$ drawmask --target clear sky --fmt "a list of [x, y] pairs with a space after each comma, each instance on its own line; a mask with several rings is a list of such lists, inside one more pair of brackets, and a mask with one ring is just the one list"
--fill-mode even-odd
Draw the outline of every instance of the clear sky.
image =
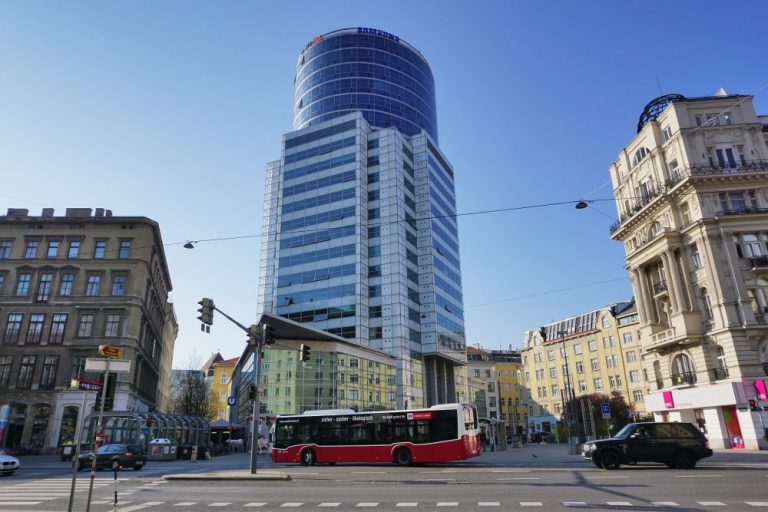
[[[768, 74], [765, 64], [767, 3], [759, 1], [546, 2], [421, 0], [248, 2], [138, 1], [0, 1], [0, 208], [23, 207], [38, 215], [41, 208], [104, 207], [119, 215], [143, 215], [160, 223], [173, 283], [172, 297], [180, 325], [173, 367], [182, 367], [219, 349], [225, 358], [241, 355], [246, 335], [217, 316], [211, 334], [200, 334], [196, 310], [200, 297], [213, 297], [217, 306], [247, 325], [255, 321], [265, 163], [279, 158], [281, 135], [292, 130], [293, 81], [298, 53], [316, 35], [346, 27], [374, 27], [393, 33], [417, 47], [431, 64], [436, 84], [440, 146], [455, 167], [458, 210], [463, 214], [459, 222], [467, 341], [491, 348], [519, 347], [526, 330], [631, 297], [621, 244], [609, 240], [609, 227], [615, 220], [608, 168], [632, 137], [643, 106], [662, 92], [704, 97], [723, 87], [730, 93], [754, 94], [758, 113], [768, 114]], [[487, 213], [480, 212], [583, 199], [593, 200], [588, 209], [575, 211], [572, 204]], [[200, 242], [193, 251], [182, 248], [184, 241], [243, 236], [235, 240]]]

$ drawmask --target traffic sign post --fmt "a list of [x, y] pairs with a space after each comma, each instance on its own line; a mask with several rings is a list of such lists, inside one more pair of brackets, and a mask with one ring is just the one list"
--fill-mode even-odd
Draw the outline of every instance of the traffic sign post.
[[607, 420], [611, 418], [610, 407], [609, 403], [607, 402], [601, 402], [600, 406], [602, 417], [603, 419]]

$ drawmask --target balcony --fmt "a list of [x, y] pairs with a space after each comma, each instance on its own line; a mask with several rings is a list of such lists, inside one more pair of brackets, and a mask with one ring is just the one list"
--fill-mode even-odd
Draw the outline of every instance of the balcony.
[[695, 384], [697, 380], [695, 372], [681, 372], [683, 373], [672, 374], [671, 379], [673, 386], [690, 385]]
[[715, 368], [711, 370], [715, 381], [719, 380], [723, 380], [729, 378], [729, 372], [727, 368]]
[[[663, 186], [657, 189], [648, 190], [642, 197], [635, 200], [630, 206], [629, 210], [621, 214], [619, 220], [610, 226], [609, 230], [611, 236], [641, 210], [658, 197], [665, 194], [679, 183], [689, 178], [702, 177], [710, 177], [730, 175], [742, 175], [754, 173], [768, 173], [768, 160], [745, 160], [739, 163], [733, 162], [720, 164], [716, 163], [699, 164], [673, 170]], [[723, 215], [768, 213], [768, 209], [763, 209], [744, 207], [722, 212]]]
[[741, 207], [718, 211], [718, 216], [743, 215], [756, 214], [761, 214], [768, 213], [768, 208], [761, 208], [746, 206]]

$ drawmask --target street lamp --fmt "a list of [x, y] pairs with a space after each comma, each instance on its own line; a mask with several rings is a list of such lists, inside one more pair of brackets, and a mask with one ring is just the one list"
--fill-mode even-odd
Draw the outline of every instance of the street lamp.
[[565, 342], [567, 331], [559, 331], [557, 332], [561, 339], [562, 352], [565, 363], [565, 377], [566, 391], [564, 395], [566, 399], [565, 407], [568, 409], [565, 411], [567, 423], [569, 453], [573, 453], [575, 448], [572, 439], [572, 425], [575, 418], [572, 413], [574, 407], [575, 397], [571, 380], [568, 359], [568, 351]]

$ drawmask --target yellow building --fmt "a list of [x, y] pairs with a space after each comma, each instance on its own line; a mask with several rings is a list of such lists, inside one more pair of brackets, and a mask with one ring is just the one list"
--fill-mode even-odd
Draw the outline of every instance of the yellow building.
[[530, 432], [540, 431], [551, 432], [560, 419], [569, 394], [574, 397], [595, 393], [610, 395], [614, 391], [620, 392], [628, 403], [638, 412], [644, 411], [644, 389], [646, 384], [643, 374], [639, 339], [636, 333], [638, 319], [633, 300], [613, 305], [549, 324], [537, 330], [528, 331], [522, 352], [525, 386], [531, 391], [526, 403]]
[[218, 420], [228, 420], [228, 411], [229, 409], [227, 400], [231, 392], [232, 375], [239, 359], [238, 357], [217, 362], [212, 364], [213, 372], [213, 377], [211, 381], [212, 400], [214, 405], [214, 417], [209, 419], [213, 421]]
[[499, 417], [507, 426], [508, 435], [521, 435], [527, 422], [525, 401], [527, 397], [527, 390], [524, 385], [523, 378], [523, 366], [520, 351], [491, 351], [491, 357], [494, 362], [498, 393], [499, 405]]

